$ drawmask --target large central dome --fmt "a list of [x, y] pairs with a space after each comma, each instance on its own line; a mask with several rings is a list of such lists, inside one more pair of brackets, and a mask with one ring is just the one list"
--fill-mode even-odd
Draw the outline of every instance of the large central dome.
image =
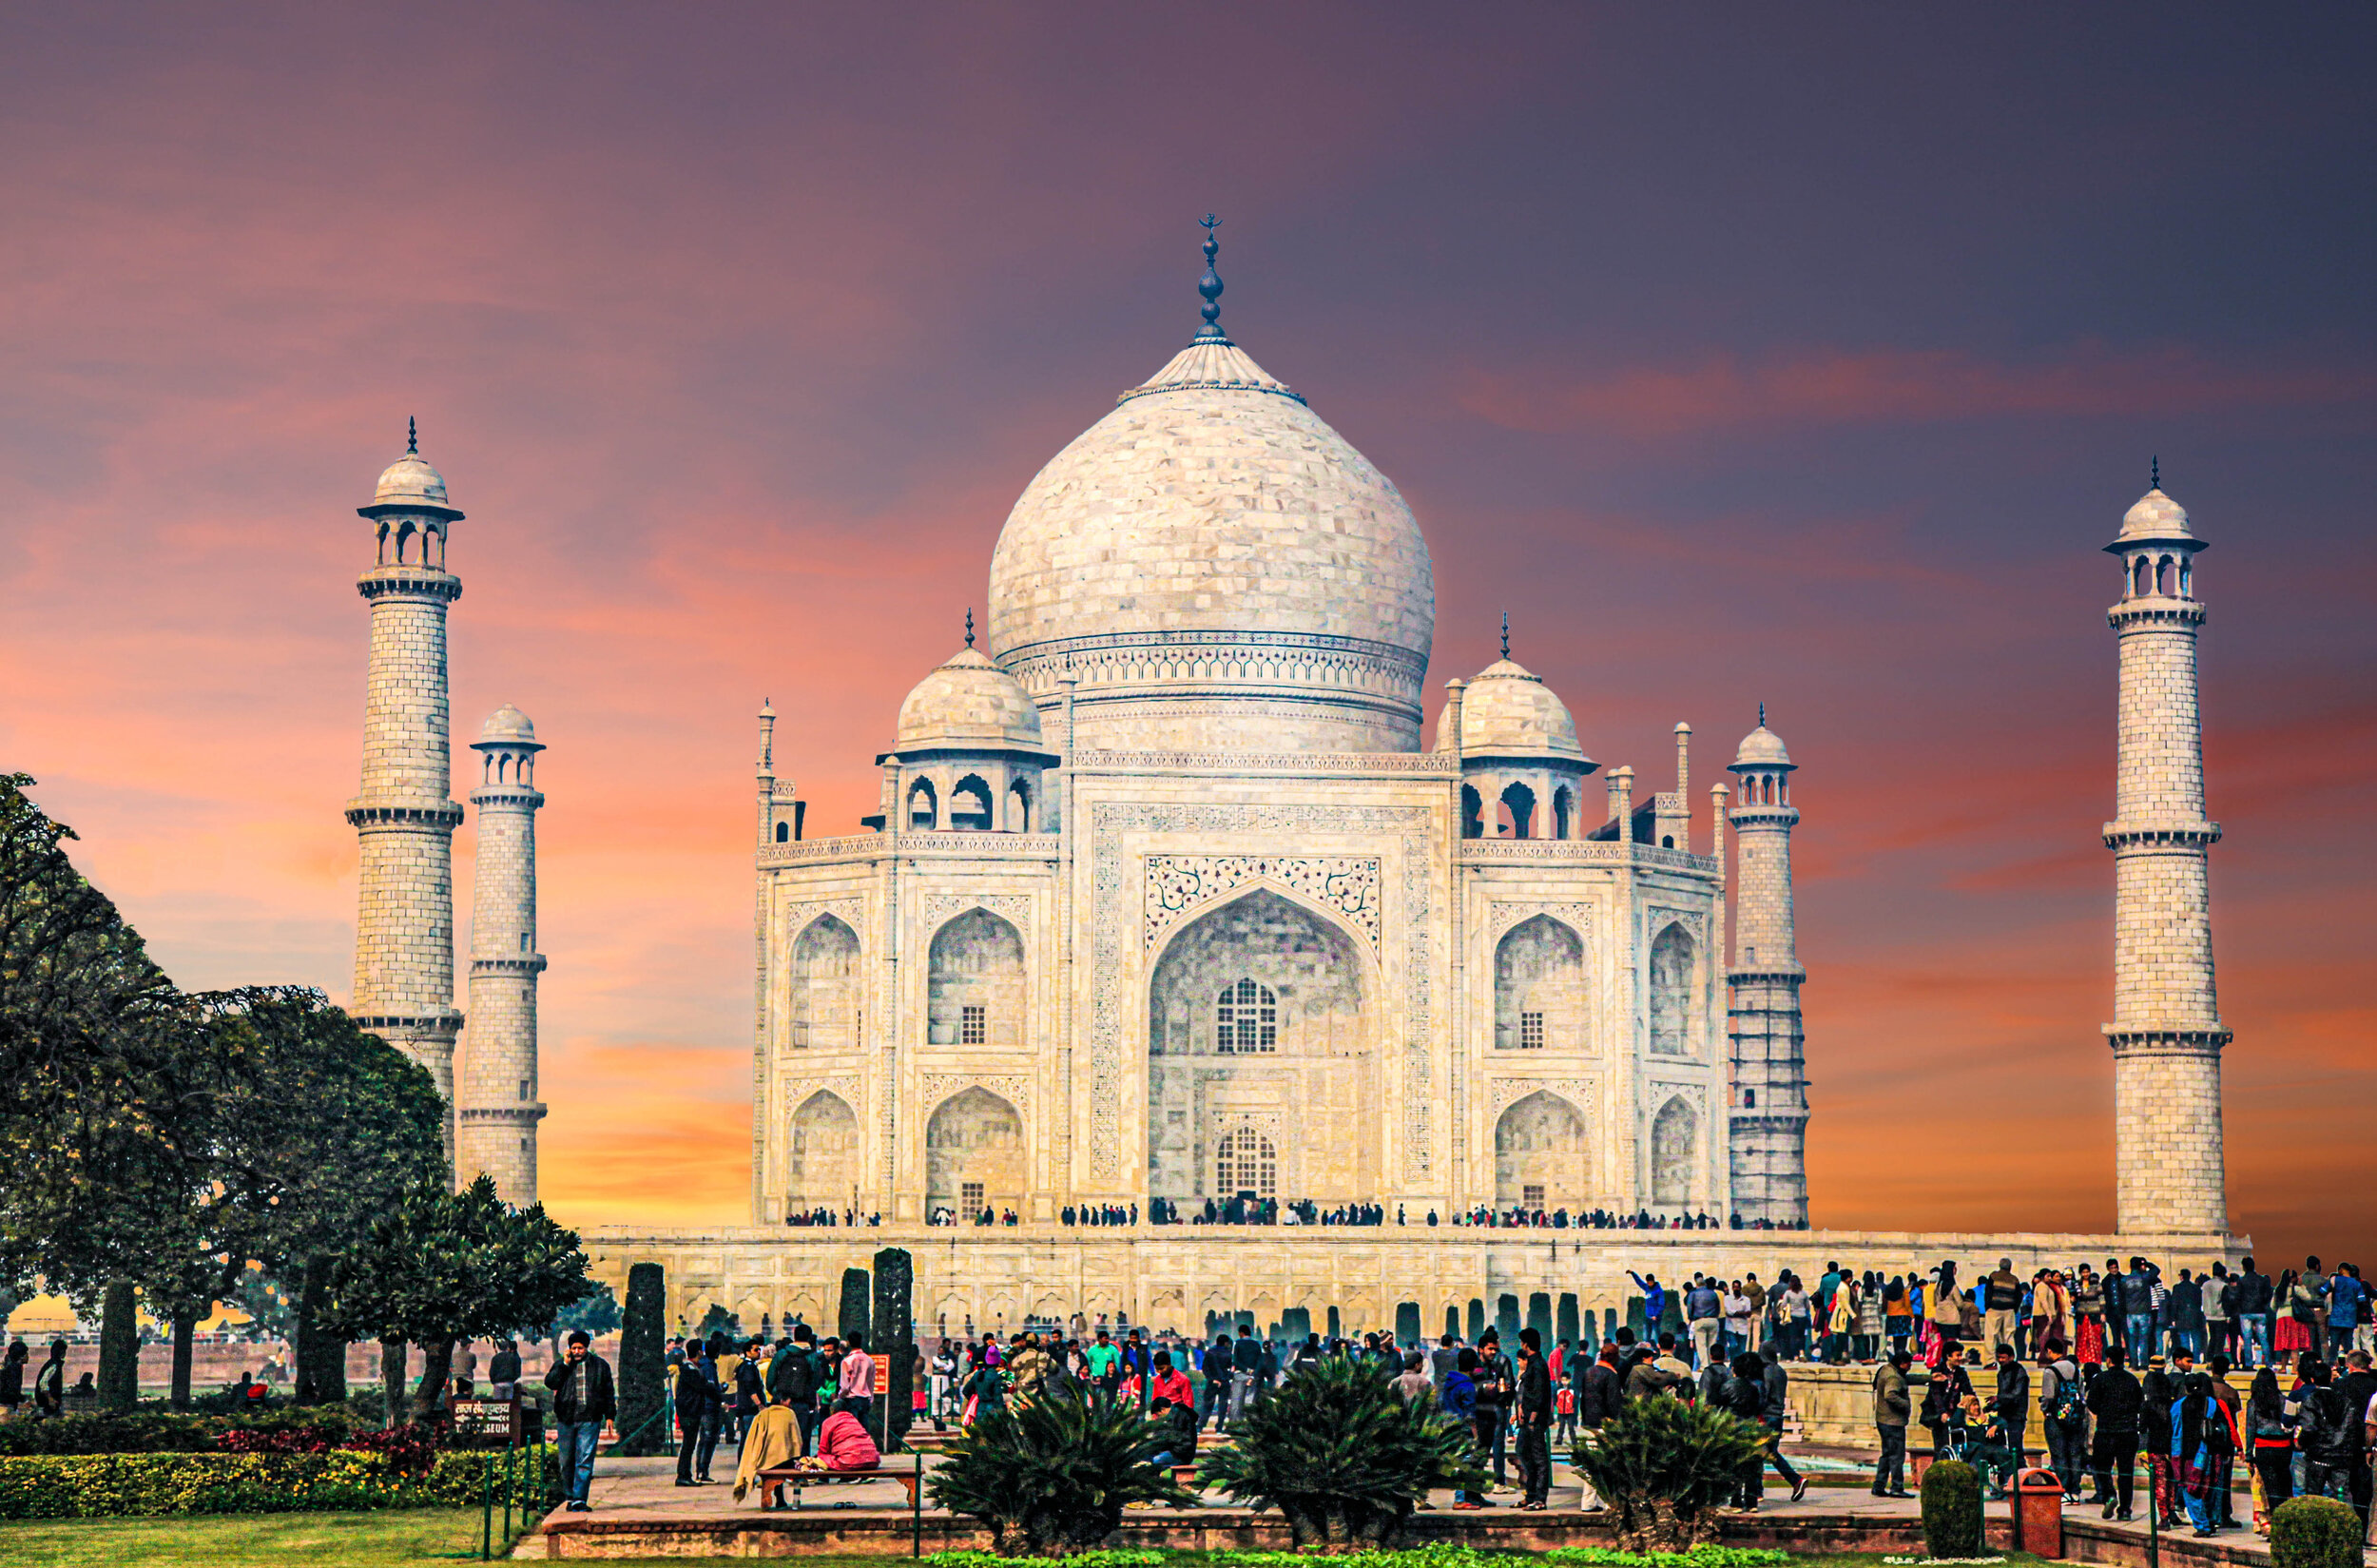
[[1060, 701], [1059, 678], [1074, 678], [1077, 749], [1417, 750], [1434, 610], [1432, 567], [1423, 535], [1395, 486], [1291, 392], [1209, 324], [1189, 346], [1045, 465], [1014, 507], [995, 548], [989, 589], [989, 651], [1048, 710]]

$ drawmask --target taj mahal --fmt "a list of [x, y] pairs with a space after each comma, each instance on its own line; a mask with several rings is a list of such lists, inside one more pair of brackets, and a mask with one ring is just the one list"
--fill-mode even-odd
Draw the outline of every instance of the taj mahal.
[[[2116, 861], [2115, 1012], [2108, 1041], [2120, 1127], [2116, 1231], [2105, 1235], [1844, 1233], [1810, 1229], [1805, 1150], [1810, 1105], [1791, 872], [1794, 760], [1762, 710], [1694, 802], [1690, 724], [1644, 769], [1595, 760], [1557, 693], [1512, 655], [1427, 689], [1437, 604], [1428, 538], [1396, 485], [1225, 332], [1209, 226], [1201, 326], [1031, 479], [992, 546], [984, 619], [884, 717], [877, 809], [844, 832], [810, 819], [796, 775], [854, 761], [802, 756], [761, 708], [753, 825], [756, 965], [749, 1223], [703, 1232], [596, 1228], [585, 1239], [602, 1279], [657, 1260], [679, 1317], [717, 1303], [751, 1323], [829, 1315], [840, 1274], [886, 1244], [914, 1253], [919, 1324], [990, 1326], [1077, 1313], [1196, 1331], [1213, 1312], [1328, 1311], [1348, 1329], [1439, 1324], [1498, 1295], [1618, 1300], [1627, 1268], [1821, 1271], [1825, 1255], [2061, 1261], [2150, 1246], [2172, 1266], [2237, 1256], [2225, 1204], [2206, 860], [2219, 828], [2205, 819], [2195, 690], [2194, 532], [2157, 481], [2107, 547], [2119, 559], [2120, 774], [2105, 841]], [[454, 510], [440, 474], [409, 449], [367, 505], [377, 555], [360, 582], [374, 621], [363, 788], [347, 809], [364, 846], [354, 1013], [429, 1066], [451, 1097], [457, 1178], [488, 1171], [514, 1202], [535, 1198], [536, 1076], [535, 729], [508, 706], [478, 733], [478, 871], [466, 1014], [454, 1001], [444, 618], [461, 591], [446, 562]], [[1668, 1221], [1664, 1229], [1576, 1229], [1585, 1212]], [[1454, 1225], [1479, 1208], [1544, 1224]], [[1296, 1226], [1303, 1205], [1362, 1223]]]

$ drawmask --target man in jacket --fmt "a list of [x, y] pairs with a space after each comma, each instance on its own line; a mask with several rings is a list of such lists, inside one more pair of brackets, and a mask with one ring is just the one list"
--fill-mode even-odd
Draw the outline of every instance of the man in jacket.
[[1520, 1330], [1517, 1395], [1517, 1419], [1518, 1430], [1518, 1463], [1524, 1496], [1520, 1508], [1539, 1512], [1547, 1508], [1551, 1471], [1549, 1441], [1553, 1411], [1553, 1389], [1548, 1365], [1541, 1352], [1539, 1332], [1531, 1326]]
[[1714, 1282], [1695, 1273], [1685, 1296], [1684, 1308], [1694, 1354], [1694, 1367], [1706, 1370], [1717, 1361], [1717, 1344], [1723, 1322], [1722, 1297]]
[[1517, 1371], [1510, 1358], [1501, 1350], [1498, 1329], [1488, 1328], [1479, 1338], [1478, 1346], [1478, 1365], [1473, 1375], [1476, 1385], [1476, 1432], [1482, 1456], [1489, 1457], [1496, 1490], [1508, 1490], [1508, 1423], [1516, 1393]]
[[1614, 1339], [1603, 1343], [1594, 1363], [1586, 1371], [1578, 1395], [1577, 1418], [1579, 1425], [1587, 1431], [1597, 1430], [1605, 1421], [1618, 1412], [1625, 1397], [1618, 1366], [1622, 1352]]
[[546, 1374], [546, 1386], [552, 1391], [558, 1458], [567, 1511], [587, 1511], [596, 1447], [604, 1423], [616, 1415], [616, 1393], [611, 1369], [606, 1360], [589, 1352], [590, 1339], [585, 1330], [574, 1330], [570, 1334], [564, 1357]]
[[2257, 1271], [2252, 1257], [2244, 1258], [2238, 1277], [2236, 1317], [2239, 1332], [2241, 1365], [2250, 1368], [2268, 1364], [2271, 1352], [2271, 1317], [2274, 1286], [2270, 1277]]
[[1904, 1484], [1905, 1438], [1912, 1408], [1908, 1373], [1912, 1355], [1901, 1349], [1877, 1370], [1873, 1382], [1873, 1419], [1877, 1429], [1880, 1450], [1872, 1494], [1877, 1497], [1904, 1498], [1909, 1496]]
[[771, 1364], [766, 1381], [767, 1393], [772, 1402], [791, 1408], [800, 1427], [802, 1452], [810, 1452], [819, 1420], [818, 1403], [820, 1374], [813, 1330], [804, 1323], [796, 1325], [788, 1346]]
[[2368, 1351], [2353, 1350], [2345, 1359], [2345, 1370], [2336, 1380], [2351, 1432], [2354, 1455], [2348, 1473], [2350, 1502], [2361, 1518], [2366, 1538], [2371, 1508], [2373, 1477], [2371, 1463], [2373, 1447], [2368, 1429], [2371, 1414], [2377, 1411], [2377, 1370], [2372, 1370], [2372, 1357]]
[[2336, 1385], [2327, 1366], [2313, 1360], [2304, 1364], [2308, 1384], [2300, 1391], [2299, 1445], [2303, 1458], [2303, 1495], [2345, 1499], [2350, 1495], [2349, 1471], [2359, 1458], [2361, 1413], [2347, 1408], [2345, 1395]]
[[2010, 1258], [2001, 1258], [1997, 1269], [1983, 1280], [1985, 1354], [1996, 1357], [2000, 1347], [2015, 1351], [2019, 1319], [2022, 1287], [2020, 1279], [2013, 1270]]
[[1996, 1385], [1992, 1403], [1994, 1419], [2011, 1434], [2011, 1446], [2019, 1450], [2027, 1425], [2030, 1403], [2030, 1381], [2027, 1369], [2016, 1357], [2013, 1345], [2009, 1341], [1997, 1345], [1995, 1352]]
[[1199, 1365], [1204, 1377], [1205, 1406], [1199, 1427], [1208, 1421], [1219, 1429], [1227, 1420], [1229, 1411], [1233, 1372], [1233, 1351], [1231, 1342], [1227, 1333], [1220, 1333], [1210, 1345], [1204, 1347]]
[[[2108, 1363], [2088, 1384], [2085, 1405], [2096, 1425], [2090, 1459], [2097, 1496], [2093, 1500], [2101, 1504], [2104, 1518], [2130, 1520], [2134, 1512], [2135, 1466], [2145, 1403], [2142, 1385], [2128, 1369], [2121, 1352], [2109, 1352]], [[2117, 1496], [2115, 1477], [2117, 1463]]]
[[746, 1343], [733, 1369], [735, 1386], [734, 1418], [736, 1445], [741, 1447], [752, 1423], [766, 1403], [764, 1369], [761, 1360], [766, 1349], [764, 1341], [754, 1337]]
[[2145, 1365], [2160, 1351], [2161, 1344], [2155, 1302], [2159, 1270], [2141, 1257], [2133, 1257], [2123, 1282], [2122, 1294], [2126, 1321], [2124, 1348], [2131, 1365]]
[[1766, 1459], [1791, 1488], [1792, 1500], [1797, 1501], [1805, 1498], [1807, 1480], [1797, 1472], [1782, 1453], [1780, 1447], [1788, 1415], [1788, 1374], [1779, 1360], [1760, 1358], [1764, 1391], [1762, 1418], [1768, 1431]]
[[1264, 1346], [1255, 1339], [1252, 1328], [1242, 1325], [1231, 1356], [1232, 1376], [1230, 1420], [1235, 1423], [1243, 1419], [1248, 1403], [1252, 1402], [1261, 1376]]
[[2077, 1365], [2067, 1355], [2063, 1340], [2052, 1336], [2039, 1347], [2039, 1402], [2049, 1463], [2062, 1484], [2066, 1506], [2078, 1504], [2079, 1490], [2086, 1425], [2084, 1392]]
[[678, 1365], [673, 1384], [673, 1411], [678, 1436], [678, 1460], [675, 1484], [686, 1488], [707, 1483], [707, 1476], [695, 1473], [702, 1432], [714, 1388], [704, 1370], [700, 1346], [690, 1344]]

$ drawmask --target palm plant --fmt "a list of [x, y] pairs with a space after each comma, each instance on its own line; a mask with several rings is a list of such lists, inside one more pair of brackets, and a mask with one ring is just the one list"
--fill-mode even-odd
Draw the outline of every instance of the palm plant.
[[1408, 1404], [1375, 1369], [1347, 1359], [1328, 1359], [1289, 1378], [1276, 1393], [1254, 1405], [1235, 1428], [1235, 1445], [1208, 1453], [1200, 1463], [1200, 1481], [1255, 1507], [1278, 1506], [1298, 1550], [1350, 1551], [1399, 1541], [1416, 1506], [1432, 1487], [1484, 1487], [1487, 1479], [1471, 1459], [1469, 1433], [1425, 1395]]
[[1681, 1552], [1717, 1539], [1717, 1510], [1739, 1492], [1746, 1468], [1766, 1448], [1766, 1428], [1728, 1412], [1661, 1395], [1629, 1400], [1595, 1430], [1582, 1435], [1573, 1462], [1614, 1513], [1619, 1547], [1632, 1552]]
[[1069, 1393], [1049, 1392], [1021, 1405], [984, 1405], [976, 1422], [943, 1450], [944, 1459], [927, 1481], [936, 1504], [981, 1520], [993, 1534], [995, 1552], [1003, 1557], [1058, 1557], [1096, 1549], [1118, 1528], [1125, 1506], [1137, 1502], [1165, 1502], [1188, 1507], [1197, 1500], [1150, 1461], [1172, 1441], [1168, 1427], [1147, 1421], [1131, 1403], [1108, 1403]]

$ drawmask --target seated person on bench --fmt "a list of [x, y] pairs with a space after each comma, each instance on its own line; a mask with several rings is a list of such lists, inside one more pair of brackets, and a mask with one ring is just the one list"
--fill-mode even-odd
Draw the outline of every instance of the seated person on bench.
[[840, 1410], [826, 1419], [818, 1432], [816, 1451], [786, 1468], [835, 1473], [872, 1471], [879, 1467], [880, 1454], [869, 1433], [854, 1414]]
[[2005, 1499], [2009, 1485], [2021, 1463], [2020, 1433], [2009, 1431], [2008, 1423], [1994, 1416], [1981, 1437], [1970, 1444], [1966, 1458], [1986, 1482], [1988, 1498], [1994, 1500]]

